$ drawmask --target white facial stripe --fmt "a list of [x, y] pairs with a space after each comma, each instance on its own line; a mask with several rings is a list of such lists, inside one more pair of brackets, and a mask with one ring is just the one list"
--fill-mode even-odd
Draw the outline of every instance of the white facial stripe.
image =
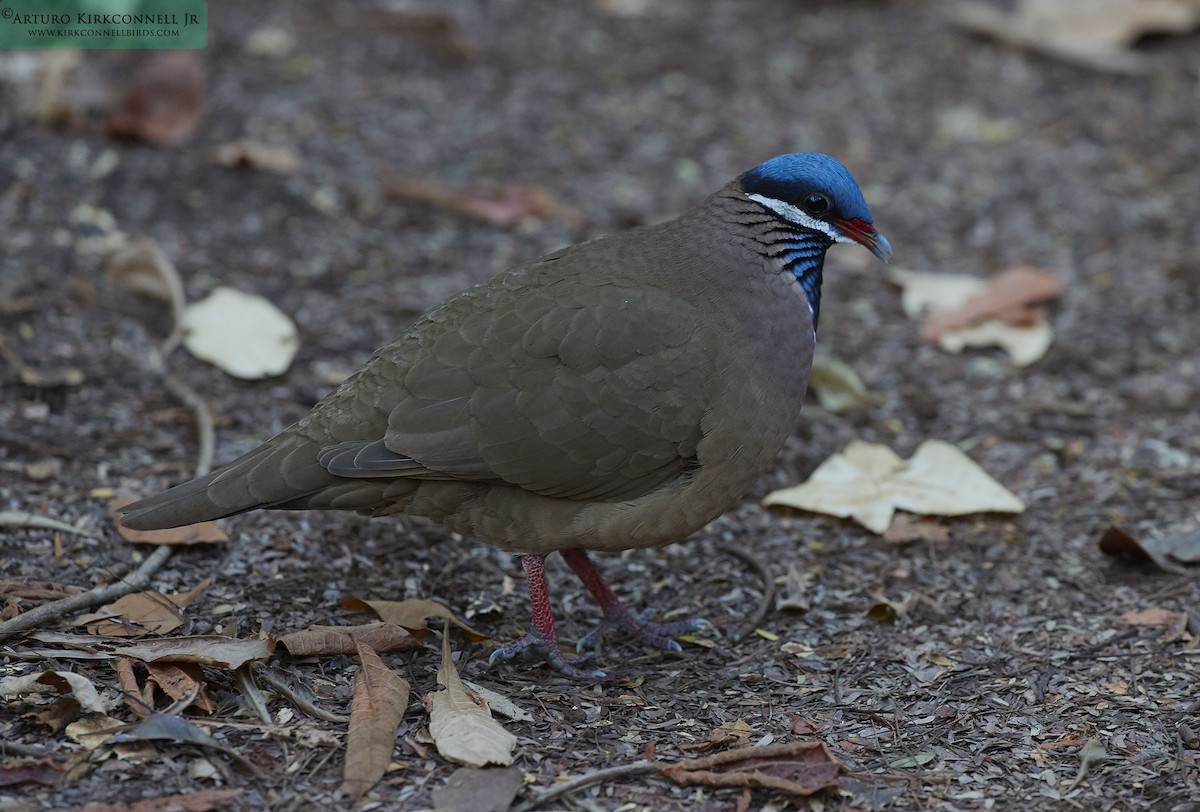
[[845, 243], [854, 242], [831, 224], [812, 217], [793, 205], [771, 198], [756, 194], [748, 194], [749, 198], [769, 208], [787, 220], [810, 230], [821, 232], [827, 235], [832, 241]]

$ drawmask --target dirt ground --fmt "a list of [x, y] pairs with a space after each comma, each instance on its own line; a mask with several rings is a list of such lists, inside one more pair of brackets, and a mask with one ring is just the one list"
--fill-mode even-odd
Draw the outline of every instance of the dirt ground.
[[[749, 743], [822, 740], [846, 767], [838, 790], [805, 800], [761, 790], [687, 788], [644, 774], [603, 781], [543, 807], [594, 810], [869, 809], [1200, 810], [1200, 660], [1197, 571], [1170, 573], [1104, 556], [1096, 540], [1113, 523], [1142, 538], [1200, 530], [1200, 33], [1142, 43], [1154, 71], [1127, 78], [1078, 67], [963, 34], [931, 2], [613, 1], [460, 0], [445, 4], [301, 3], [211, 1], [205, 117], [187, 144], [163, 149], [107, 137], [101, 109], [86, 108], [66, 127], [38, 127], [17, 110], [11, 74], [0, 114], [0, 338], [22, 362], [48, 375], [78, 369], [78, 385], [28, 387], [12, 364], [0, 364], [0, 510], [31, 510], [89, 530], [87, 538], [34, 529], [0, 529], [0, 579], [48, 581], [88, 588], [128, 571], [148, 552], [119, 538], [95, 489], [148, 493], [189, 475], [197, 452], [193, 421], [145, 363], [171, 327], [167, 308], [109, 283], [96, 256], [76, 252], [81, 203], [109, 211], [127, 235], [153, 237], [177, 265], [191, 300], [224, 283], [266, 296], [300, 324], [300, 355], [282, 377], [242, 382], [178, 350], [167, 363], [215, 413], [219, 463], [301, 417], [336, 378], [449, 293], [559, 246], [678, 214], [742, 170], [780, 152], [818, 150], [840, 157], [855, 173], [901, 268], [986, 276], [1015, 263], [1056, 270], [1068, 281], [1050, 315], [1056, 339], [1046, 358], [1022, 371], [993, 349], [952, 356], [921, 342], [881, 267], [862, 251], [836, 247], [827, 265], [819, 348], [849, 363], [881, 399], [873, 407], [838, 416], [810, 407], [773, 472], [733, 511], [684, 545], [599, 559], [621, 595], [636, 605], [706, 616], [716, 629], [675, 656], [612, 640], [602, 654], [612, 679], [579, 685], [537, 664], [487, 665], [490, 648], [455, 637], [462, 676], [508, 696], [535, 719], [511, 722], [526, 801], [559, 780], [653, 756], [668, 762], [697, 754], [682, 747], [740, 721]], [[230, 520], [231, 543], [181, 548], [153, 580], [163, 592], [214, 582], [188, 612], [192, 635], [234, 629], [243, 636], [363, 621], [340, 606], [344, 598], [436, 597], [497, 640], [518, 635], [529, 614], [517, 560], [419, 521], [272, 512]], [[361, 806], [339, 801], [345, 727], [290, 712], [290, 725], [328, 733], [305, 737], [253, 724], [230, 672], [208, 672], [216, 739], [260, 768], [256, 776], [230, 757], [170, 743], [145, 762], [110, 758], [63, 785], [0, 787], [0, 808], [58, 809], [229, 786], [244, 789], [229, 809], [423, 809], [455, 769], [428, 742], [420, 696], [436, 688], [437, 644], [383, 659], [414, 686], [388, 774]], [[766, 491], [801, 481], [854, 438], [886, 443], [904, 457], [929, 437], [953, 442], [1029, 505], [1025, 515], [945, 519], [949, 541], [891, 545], [849, 521], [760, 508]], [[428, 178], [445, 187], [535, 185], [569, 208], [504, 229], [388, 194], [389, 178]], [[29, 720], [29, 699], [0, 706], [4, 760], [45, 755], [66, 762], [81, 748]], [[213, 165], [213, 148], [240, 137], [296, 149], [303, 166], [290, 176]], [[357, 661], [343, 655], [290, 663], [327, 709], [346, 714]], [[115, 698], [118, 679], [106, 661], [31, 660], [32, 641], [20, 638], [0, 644], [0, 677], [46, 667], [81, 672]], [[805, 611], [769, 608], [754, 633], [735, 641], [765, 594], [762, 576], [739, 548], [781, 582], [791, 569], [809, 575]], [[598, 616], [580, 585], [556, 559], [548, 567], [563, 637], [581, 636]], [[93, 87], [116, 93], [144, 54], [89, 51], [83, 66]], [[247, 53], [247, 35], [268, 24], [291, 33], [295, 51], [278, 57]], [[1148, 608], [1193, 613], [1182, 631], [1128, 624], [1122, 616]], [[905, 609], [892, 621], [867, 612], [885, 599]], [[269, 694], [277, 719], [289, 702]]]

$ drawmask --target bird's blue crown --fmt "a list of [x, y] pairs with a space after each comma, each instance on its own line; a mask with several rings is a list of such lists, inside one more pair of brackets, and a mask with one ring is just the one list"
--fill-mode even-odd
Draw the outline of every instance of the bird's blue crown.
[[775, 157], [746, 172], [741, 179], [742, 190], [749, 194], [756, 194], [796, 206], [801, 205], [811, 194], [823, 194], [829, 198], [840, 219], [857, 220], [867, 223], [872, 222], [867, 206], [858, 185], [846, 167], [832, 157], [819, 153], [792, 153]]

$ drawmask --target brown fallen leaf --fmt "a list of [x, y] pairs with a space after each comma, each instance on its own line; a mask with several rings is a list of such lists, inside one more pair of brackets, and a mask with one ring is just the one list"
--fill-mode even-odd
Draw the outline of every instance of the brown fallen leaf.
[[135, 669], [135, 661], [124, 657], [120, 657], [115, 659], [115, 666], [122, 695], [127, 705], [134, 714], [140, 718], [148, 718], [154, 711], [154, 704], [153, 689], [148, 689], [140, 684]]
[[299, 154], [289, 147], [274, 147], [249, 139], [242, 138], [221, 145], [213, 151], [213, 161], [219, 165], [232, 168], [250, 168], [283, 175], [293, 174], [301, 168], [301, 160]]
[[683, 786], [707, 786], [765, 788], [796, 796], [809, 796], [825, 789], [837, 788], [842, 766], [821, 740], [748, 747], [725, 751], [709, 756], [681, 761], [660, 769], [660, 774]]
[[749, 737], [754, 731], [744, 719], [738, 719], [732, 722], [726, 722], [710, 731], [708, 735], [704, 740], [679, 744], [679, 749], [685, 752], [701, 752], [717, 748], [730, 746], [743, 747], [749, 745]]
[[436, 601], [428, 599], [408, 599], [401, 601], [364, 600], [356, 598], [348, 598], [342, 602], [345, 608], [357, 611], [372, 611], [383, 621], [411, 630], [426, 629], [428, 618], [442, 618], [448, 620], [466, 632], [473, 641], [486, 640], [487, 636], [479, 632], [458, 618], [444, 605]]
[[184, 622], [182, 610], [195, 601], [211, 584], [211, 579], [205, 579], [186, 593], [163, 594], [153, 590], [126, 595], [94, 612], [78, 616], [74, 621], [85, 626], [91, 634], [121, 637], [138, 637], [152, 634], [165, 635], [182, 626]]
[[433, 789], [432, 799], [436, 808], [450, 812], [507, 812], [516, 796], [523, 786], [522, 772], [518, 767], [482, 769], [461, 767], [450, 776], [444, 785]]
[[194, 663], [144, 663], [148, 673], [146, 688], [156, 687], [171, 701], [180, 702], [190, 699], [190, 706], [209, 714], [214, 712], [215, 708], [207, 694], [206, 685], [200, 666]]
[[61, 696], [50, 704], [39, 707], [21, 716], [35, 724], [46, 726], [51, 734], [55, 734], [62, 730], [65, 726], [79, 717], [81, 710], [81, 706], [78, 700], [73, 696]]
[[1002, 271], [991, 278], [985, 291], [968, 299], [955, 309], [931, 312], [922, 329], [921, 339], [936, 343], [947, 331], [966, 328], [986, 319], [995, 319], [1017, 326], [1030, 326], [1044, 319], [1044, 312], [1039, 304], [1060, 297], [1066, 284], [1059, 275], [1027, 266], [1017, 266]]
[[1186, 574], [1189, 570], [1174, 561], [1152, 540], [1140, 540], [1121, 528], [1114, 525], [1108, 527], [1101, 536], [1098, 542], [1101, 551], [1112, 557], [1138, 563], [1152, 563], [1162, 570], [1178, 574]]
[[0, 600], [16, 600], [24, 610], [48, 602], [61, 599], [82, 592], [82, 588], [78, 586], [41, 581], [0, 581]]
[[32, 761], [24, 761], [0, 765], [0, 787], [11, 786], [28, 783], [52, 786], [56, 785], [62, 781], [67, 772], [66, 766], [58, 763], [48, 756]]
[[127, 528], [119, 522], [120, 509], [138, 500], [136, 496], [118, 495], [109, 502], [108, 509], [111, 517], [119, 534], [128, 541], [135, 543], [184, 546], [188, 545], [230, 541], [227, 535], [215, 522], [209, 521], [170, 529], [143, 531]]
[[179, 607], [159, 592], [151, 590], [126, 595], [92, 613], [85, 614], [76, 618], [76, 623], [83, 625], [91, 634], [125, 637], [168, 634], [183, 625], [184, 617]]
[[139, 139], [160, 147], [177, 145], [190, 139], [199, 125], [204, 113], [206, 74], [204, 63], [196, 52], [188, 50], [159, 51], [146, 59], [134, 76], [122, 108], [111, 113], [106, 124], [109, 136]]
[[896, 514], [887, 530], [882, 535], [883, 540], [888, 543], [901, 544], [919, 541], [941, 543], [950, 541], [950, 531], [948, 527], [932, 519], [918, 518], [908, 514]]
[[427, 694], [422, 701], [430, 714], [429, 731], [441, 755], [449, 761], [471, 767], [481, 767], [491, 764], [507, 766], [512, 763], [516, 737], [500, 725], [491, 715], [487, 707], [476, 703], [463, 684], [452, 660], [448, 634], [444, 634], [441, 665], [438, 675], [438, 683], [444, 686], [444, 690]]
[[382, 778], [390, 762], [395, 744], [397, 730], [407, 707], [410, 689], [408, 683], [388, 668], [370, 646], [355, 640], [361, 666], [355, 679], [341, 792], [352, 800], [358, 800]]
[[378, 622], [349, 627], [313, 626], [305, 630], [284, 635], [277, 639], [293, 656], [300, 657], [307, 656], [357, 653], [357, 642], [364, 643], [377, 653], [411, 650], [420, 647], [422, 639], [403, 627], [392, 623]]
[[500, 228], [511, 228], [528, 219], [548, 219], [553, 217], [571, 224], [579, 224], [583, 219], [578, 211], [559, 202], [542, 188], [525, 185], [514, 185], [492, 190], [473, 188], [450, 188], [438, 181], [418, 178], [395, 178], [388, 183], [387, 188], [390, 195], [405, 202], [438, 206], [454, 213], [472, 218]]
[[217, 789], [203, 790], [185, 794], [173, 795], [141, 800], [127, 804], [123, 803], [112, 804], [106, 803], [87, 804], [80, 812], [209, 812], [227, 807], [240, 796], [243, 789], [233, 789]]
[[1142, 36], [1149, 33], [1186, 33], [1200, 26], [1200, 5], [1193, 0], [1019, 0], [1011, 13], [979, 2], [962, 2], [950, 7], [951, 17], [961, 25], [973, 31], [1012, 45], [1030, 49], [1086, 67], [1116, 73], [1141, 73], [1149, 68], [1149, 60], [1129, 49]]
[[113, 655], [129, 657], [146, 662], [185, 662], [231, 669], [235, 669], [251, 661], [265, 660], [271, 656], [276, 642], [273, 638], [263, 639], [236, 639], [215, 635], [169, 638], [147, 641], [113, 648]]

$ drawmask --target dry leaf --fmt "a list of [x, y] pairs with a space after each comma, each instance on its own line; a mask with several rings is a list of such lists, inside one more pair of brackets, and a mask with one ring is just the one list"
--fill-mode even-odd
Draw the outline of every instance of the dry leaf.
[[299, 347], [297, 328], [291, 319], [265, 298], [229, 287], [218, 287], [205, 299], [186, 306], [181, 321], [185, 346], [195, 357], [213, 364], [235, 377], [251, 380], [282, 374], [289, 367]]
[[52, 690], [58, 693], [71, 693], [83, 709], [92, 713], [106, 713], [110, 706], [98, 693], [94, 685], [83, 676], [69, 672], [57, 671], [44, 671], [42, 672], [0, 679], [0, 697], [11, 697], [31, 693], [46, 693]]
[[174, 528], [144, 531], [127, 528], [120, 521], [120, 512], [122, 508], [137, 501], [136, 497], [123, 494], [115, 497], [108, 503], [108, 510], [118, 532], [124, 538], [132, 543], [181, 546], [205, 543], [229, 542], [227, 534], [212, 520]]
[[76, 619], [76, 624], [84, 625], [90, 634], [124, 637], [138, 637], [152, 634], [163, 635], [171, 632], [183, 625], [183, 615], [179, 608], [159, 592], [151, 590], [126, 595], [92, 613], [81, 615]]
[[436, 808], [448, 812], [507, 812], [516, 796], [523, 786], [522, 772], [518, 767], [483, 769], [462, 767], [455, 771], [444, 785], [433, 789], [432, 799]]
[[917, 518], [907, 514], [896, 514], [893, 518], [892, 522], [883, 534], [883, 541], [899, 544], [922, 541], [943, 543], [950, 541], [950, 533], [949, 528], [933, 519], [925, 519]]
[[489, 764], [507, 766], [512, 763], [516, 737], [494, 720], [487, 708], [477, 704], [467, 692], [453, 664], [448, 635], [444, 635], [438, 681], [446, 689], [425, 695], [424, 703], [430, 714], [429, 730], [440, 754], [449, 761], [471, 767], [482, 767]]
[[236, 789], [216, 789], [204, 790], [183, 794], [157, 797], [129, 803], [103, 803], [89, 804], [82, 808], [81, 812], [208, 812], [228, 807], [244, 790]]
[[104, 745], [115, 732], [123, 726], [123, 722], [103, 714], [92, 714], [68, 725], [65, 729], [66, 736], [89, 751], [95, 750]]
[[798, 563], [793, 562], [789, 564], [784, 587], [776, 601], [776, 609], [806, 612], [810, 609], [809, 587], [813, 579], [813, 574], [809, 569], [801, 567]]
[[1044, 319], [1044, 313], [1039, 304], [1060, 297], [1065, 287], [1064, 281], [1058, 275], [1027, 266], [1017, 266], [1002, 271], [991, 278], [984, 291], [969, 298], [956, 308], [940, 310], [931, 313], [922, 330], [922, 340], [937, 341], [948, 331], [966, 328], [988, 319], [995, 319], [1017, 326], [1030, 326]]
[[739, 748], [700, 758], [681, 761], [661, 769], [660, 773], [680, 785], [765, 788], [792, 795], [807, 796], [825, 789], [837, 787], [841, 765], [821, 740]]
[[144, 664], [148, 671], [146, 687], [152, 689], [155, 685], [171, 700], [177, 702], [191, 699], [189, 707], [194, 707], [210, 714], [216, 710], [206, 692], [206, 683], [199, 665], [192, 663], [158, 663], [150, 662]]
[[29, 712], [22, 714], [22, 718], [26, 719], [36, 724], [43, 725], [48, 728], [51, 734], [55, 734], [62, 730], [66, 725], [78, 718], [81, 712], [81, 706], [78, 700], [72, 696], [61, 696], [49, 705], [41, 706]]
[[535, 186], [515, 185], [494, 190], [449, 188], [437, 181], [417, 178], [398, 178], [388, 183], [388, 191], [394, 197], [406, 202], [439, 206], [455, 213], [476, 219], [496, 227], [510, 228], [527, 219], [546, 219], [552, 216], [569, 223], [579, 223], [582, 218], [577, 211], [560, 203], [544, 190]]
[[506, 697], [492, 690], [468, 680], [463, 680], [463, 684], [476, 696], [487, 704], [488, 708], [495, 713], [517, 721], [533, 722], [534, 718], [531, 714], [518, 706]]
[[990, 281], [966, 275], [919, 273], [895, 269], [889, 273], [890, 280], [902, 287], [902, 306], [908, 316], [915, 319], [929, 317], [921, 334], [925, 340], [934, 341], [945, 351], [957, 354], [967, 347], [1001, 346], [1017, 366], [1026, 366], [1043, 357], [1053, 340], [1053, 332], [1039, 303], [1060, 295], [1063, 283], [1057, 275], [1027, 267], [1015, 267], [996, 274]]
[[420, 646], [422, 642], [404, 627], [390, 623], [379, 622], [349, 627], [315, 626], [303, 631], [283, 635], [278, 640], [294, 657], [357, 653], [357, 642], [364, 643], [376, 652], [385, 652], [411, 650]]
[[731, 746], [744, 747], [749, 744], [749, 736], [753, 734], [753, 729], [743, 718], [730, 722], [726, 722], [710, 731], [707, 737], [703, 740], [678, 744], [679, 749], [685, 752], [697, 752], [710, 750], [719, 747]]
[[112, 655], [129, 657], [147, 662], [185, 662], [231, 669], [236, 669], [248, 662], [268, 659], [275, 646], [275, 639], [251, 639], [243, 640], [214, 635], [197, 636], [151, 640], [115, 648]]
[[359, 799], [382, 778], [391, 759], [398, 727], [407, 707], [410, 689], [408, 683], [389, 669], [369, 645], [356, 641], [361, 666], [355, 680], [344, 769], [344, 780], [339, 790], [353, 800]]
[[876, 402], [878, 398], [872, 395], [859, 377], [849, 365], [839, 360], [826, 356], [818, 355], [813, 362], [809, 378], [809, 386], [821, 407], [830, 412], [841, 413], [866, 407]]
[[134, 77], [123, 107], [110, 115], [106, 126], [111, 136], [141, 139], [157, 146], [169, 146], [183, 143], [194, 134], [203, 116], [206, 78], [204, 65], [197, 52], [185, 50], [159, 51], [147, 58]]
[[1027, 48], [1090, 68], [1119, 73], [1139, 73], [1148, 69], [1149, 63], [1144, 57], [1129, 50], [1138, 38], [1148, 33], [1188, 33], [1200, 25], [1200, 4], [1193, 0], [1019, 0], [1011, 13], [1003, 12], [993, 6], [976, 2], [961, 2], [950, 8], [952, 18], [964, 27], [1015, 46]]
[[[56, 762], [47, 756], [33, 761], [18, 762], [0, 765], [0, 787], [13, 786], [21, 784], [30, 783], [52, 786], [59, 784], [67, 773], [67, 767]], [[16, 809], [24, 808], [17, 805]]]
[[359, 611], [374, 611], [384, 622], [397, 625], [410, 630], [418, 630], [427, 628], [426, 621], [430, 618], [444, 618], [468, 633], [476, 641], [488, 638], [456, 617], [447, 607], [436, 601], [428, 599], [407, 599], [403, 601], [394, 601], [364, 600], [356, 598], [350, 598], [343, 601], [343, 606], [348, 609]]
[[[1098, 542], [1101, 551], [1110, 556], [1134, 562], [1152, 562], [1162, 570], [1178, 574], [1185, 574], [1189, 571], [1184, 567], [1174, 562], [1167, 554], [1171, 551], [1161, 549], [1163, 539], [1161, 537], [1144, 541], [1136, 538], [1121, 528], [1111, 525], [1104, 532]], [[1167, 537], [1168, 544], [1178, 537]]]
[[220, 165], [232, 168], [242, 167], [260, 170], [283, 175], [293, 174], [301, 168], [301, 161], [297, 152], [289, 147], [273, 147], [248, 139], [239, 139], [221, 145], [214, 150], [213, 157], [214, 162]]
[[806, 483], [768, 494], [763, 503], [768, 506], [777, 505], [853, 519], [877, 534], [883, 533], [890, 524], [896, 509], [922, 514], [952, 516], [983, 512], [1022, 513], [1025, 505], [990, 477], [954, 445], [929, 439], [922, 444], [907, 463], [885, 446], [855, 441], [820, 465]]

